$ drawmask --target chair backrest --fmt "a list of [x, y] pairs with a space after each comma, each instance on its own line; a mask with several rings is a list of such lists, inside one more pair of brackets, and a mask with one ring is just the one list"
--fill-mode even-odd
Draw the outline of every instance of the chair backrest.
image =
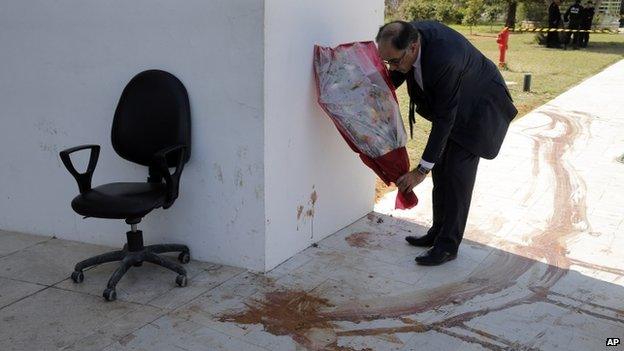
[[[147, 166], [151, 165], [155, 153], [165, 148], [179, 144], [186, 145], [187, 150], [185, 163], [189, 159], [191, 148], [191, 132], [190, 109], [188, 95], [184, 86], [176, 77], [169, 73], [161, 70], [147, 70], [134, 76], [123, 90], [115, 112], [111, 134], [113, 149], [123, 158], [132, 162]], [[176, 163], [173, 159], [167, 161], [172, 168]]]

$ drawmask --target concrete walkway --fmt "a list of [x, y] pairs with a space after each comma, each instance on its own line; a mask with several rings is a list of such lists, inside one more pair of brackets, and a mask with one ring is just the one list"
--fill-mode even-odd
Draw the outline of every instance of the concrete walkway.
[[296, 256], [265, 275], [193, 260], [189, 265], [190, 284], [185, 288], [175, 288], [175, 274], [151, 265], [131, 270], [118, 286], [119, 301], [105, 304], [100, 294], [115, 264], [101, 265], [85, 272], [85, 282], [77, 286], [67, 278], [75, 262], [110, 248], [24, 234], [0, 232], [0, 350], [454, 350], [618, 350], [605, 347], [606, 337], [624, 338], [624, 255], [620, 250], [624, 245], [624, 165], [616, 160], [624, 151], [624, 61], [619, 62], [513, 124], [498, 159], [481, 162], [468, 229], [457, 260], [438, 267], [417, 267], [412, 259], [424, 250], [406, 245], [404, 235], [424, 235], [431, 215], [429, 180], [416, 189], [422, 204], [410, 211], [391, 211], [392, 194], [383, 199], [371, 214]]

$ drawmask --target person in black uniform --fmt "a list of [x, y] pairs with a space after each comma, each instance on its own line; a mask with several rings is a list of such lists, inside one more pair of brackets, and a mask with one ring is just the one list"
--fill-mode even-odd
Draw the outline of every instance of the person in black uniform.
[[[586, 30], [590, 30], [591, 28], [595, 11], [592, 1], [587, 1], [586, 5], [581, 13], [582, 17], [581, 22], [581, 29]], [[588, 32], [584, 33], [580, 33], [580, 43], [579, 43], [581, 47], [587, 47], [589, 39], [589, 33]]]
[[[568, 22], [569, 20], [568, 29], [575, 30], [580, 29], [581, 25], [582, 14], [583, 8], [580, 4], [580, 0], [575, 0], [574, 4], [570, 6], [564, 15], [564, 21]], [[574, 33], [568, 32], [566, 38], [566, 45], [570, 43], [570, 37], [573, 33], [572, 46], [574, 49], [578, 49], [579, 45], [579, 41], [580, 33], [575, 31]]]
[[416, 112], [431, 122], [431, 131], [418, 166], [398, 179], [396, 184], [401, 192], [407, 192], [424, 180], [431, 170], [433, 178], [433, 224], [425, 236], [418, 238], [411, 236], [405, 237], [409, 244], [432, 248], [415, 259], [419, 265], [438, 265], [455, 258], [464, 233], [479, 161], [481, 157], [492, 160], [498, 154], [510, 123], [517, 113], [504, 80], [496, 65], [479, 51], [461, 34], [441, 23], [433, 21], [418, 21], [414, 22], [394, 21], [381, 27], [376, 38], [380, 56], [389, 67], [391, 81], [396, 88], [405, 82], [410, 99], [409, 120], [412, 128]]
[[[548, 11], [549, 16], [548, 21], [549, 28], [559, 28], [561, 25], [561, 14], [559, 6], [560, 4], [560, 0], [555, 0], [551, 2]], [[559, 39], [559, 35], [558, 32], [548, 32], [547, 39], [547, 47], [552, 48], [560, 48], [561, 46]]]

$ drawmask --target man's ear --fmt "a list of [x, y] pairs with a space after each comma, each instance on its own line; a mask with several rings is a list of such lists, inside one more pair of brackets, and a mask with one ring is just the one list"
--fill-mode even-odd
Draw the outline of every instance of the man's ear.
[[419, 42], [414, 42], [410, 44], [410, 48], [413, 55], [414, 54], [419, 46]]
[[411, 43], [410, 44], [410, 51], [413, 53], [415, 50], [416, 46], [415, 44], [417, 43], [413, 42]]

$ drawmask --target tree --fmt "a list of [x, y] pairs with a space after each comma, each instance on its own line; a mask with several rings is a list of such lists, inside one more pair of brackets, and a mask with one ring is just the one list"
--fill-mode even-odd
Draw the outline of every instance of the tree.
[[470, 25], [470, 34], [472, 34], [472, 26], [476, 25], [481, 17], [483, 13], [485, 5], [484, 0], [467, 0], [466, 5], [464, 12], [464, 17], [462, 23]]
[[506, 19], [505, 26], [511, 28], [515, 27], [516, 17], [517, 1], [515, 0], [509, 0], [508, 5], [508, 7]]
[[464, 14], [461, 12], [462, 2], [451, 0], [403, 0], [397, 11], [397, 15], [401, 18], [409, 21], [417, 19], [421, 20], [430, 19], [434, 19], [446, 23], [461, 23]]
[[397, 18], [398, 11], [401, 5], [404, 1], [405, 0], [385, 0], [385, 16], [387, 20], [392, 20]]
[[483, 11], [485, 18], [490, 25], [490, 31], [492, 31], [493, 23], [500, 19], [506, 9], [507, 2], [504, 0], [485, 0], [484, 5], [484, 9]]

